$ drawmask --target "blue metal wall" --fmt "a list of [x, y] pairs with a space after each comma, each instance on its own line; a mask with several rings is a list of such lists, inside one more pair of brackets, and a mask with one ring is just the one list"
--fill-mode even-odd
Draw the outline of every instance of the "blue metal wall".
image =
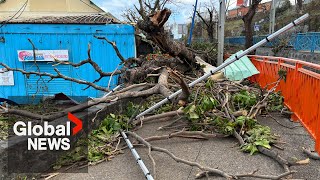
[[[94, 61], [99, 64], [103, 71], [108, 72], [114, 71], [118, 66], [120, 61], [111, 45], [104, 41], [93, 38], [94, 35], [107, 37], [110, 41], [115, 41], [122, 55], [126, 58], [135, 57], [135, 47], [134, 26], [117, 24], [99, 25], [78, 25], [56, 24], [7, 24], [0, 29], [0, 38], [4, 37], [4, 42], [0, 42], [0, 61], [3, 62], [13, 68], [20, 68], [29, 71], [37, 71], [37, 66], [32, 62], [18, 62], [17, 50], [32, 50], [32, 46], [28, 40], [28, 38], [32, 40], [38, 50], [68, 50], [69, 56], [69, 61], [76, 63], [88, 58], [87, 55], [88, 43], [91, 43], [91, 56]], [[14, 86], [0, 86], [0, 97], [8, 98], [10, 96], [51, 95], [62, 92], [71, 96], [83, 96], [98, 97], [104, 94], [102, 92], [91, 88], [83, 90], [86, 86], [60, 79], [55, 79], [49, 82], [49, 77], [39, 77], [32, 75], [28, 77], [18, 72], [14, 72]], [[89, 64], [85, 64], [79, 68], [75, 68], [65, 65], [54, 66], [64, 75], [93, 82], [99, 76]], [[42, 72], [46, 72], [56, 74], [51, 62], [36, 62]], [[108, 86], [109, 78], [105, 77], [97, 84], [106, 87]], [[113, 87], [118, 83], [117, 76], [112, 78], [111, 87]]]

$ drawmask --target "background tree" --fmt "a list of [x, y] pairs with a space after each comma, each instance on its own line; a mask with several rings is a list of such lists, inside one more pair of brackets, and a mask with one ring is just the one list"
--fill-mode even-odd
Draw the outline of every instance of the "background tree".
[[303, 1], [304, 0], [296, 0], [296, 9], [297, 13], [302, 14], [302, 9], [303, 3], [302, 5]]
[[280, 1], [282, 4], [278, 5], [276, 9], [276, 17], [283, 15], [285, 12], [289, 10], [292, 6], [290, 2], [290, 0], [284, 0]]
[[259, 5], [262, 0], [251, 0], [251, 3], [247, 14], [243, 16], [242, 21], [243, 19], [245, 31], [245, 35], [246, 39], [245, 46], [246, 49], [252, 46], [253, 44], [253, 29], [252, 22], [253, 18], [256, 13], [256, 11]]
[[173, 0], [138, 0], [139, 4], [139, 8], [136, 4], [133, 9], [128, 9], [124, 12], [122, 16], [128, 21], [130, 22], [137, 23], [139, 19], [140, 20], [146, 20], [148, 19], [148, 15], [153, 14], [157, 11], [156, 10], [164, 9], [164, 8], [166, 4], [171, 2]]
[[[205, 12], [201, 13], [200, 10], [198, 10], [196, 11], [197, 15], [203, 23], [207, 32], [209, 39], [210, 42], [213, 42], [214, 40], [214, 30], [216, 26], [217, 21], [217, 11], [211, 0], [211, 3], [205, 5]], [[205, 16], [206, 15], [208, 16]]]

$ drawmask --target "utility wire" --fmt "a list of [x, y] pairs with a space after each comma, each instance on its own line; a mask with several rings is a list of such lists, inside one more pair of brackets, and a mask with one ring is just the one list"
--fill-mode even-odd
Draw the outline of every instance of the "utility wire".
[[[27, 6], [27, 3], [23, 8], [23, 9], [20, 14], [15, 18], [17, 19], [18, 18], [22, 15], [25, 10]], [[27, 1], [28, 3], [28, 0]]]
[[19, 18], [24, 11], [26, 6], [27, 6], [28, 0], [26, 0], [26, 1], [23, 5], [12, 17], [5, 21], [2, 21], [1, 24], [0, 28], [1, 28], [10, 21], [14, 18], [15, 18], [16, 15], [22, 10], [21, 14], [18, 16]]

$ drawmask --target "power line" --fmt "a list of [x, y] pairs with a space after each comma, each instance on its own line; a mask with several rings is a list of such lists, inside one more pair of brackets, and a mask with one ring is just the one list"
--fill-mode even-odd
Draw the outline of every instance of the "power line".
[[23, 5], [12, 17], [5, 21], [3, 21], [0, 27], [1, 28], [10, 21], [14, 18], [15, 18], [16, 15], [22, 10], [21, 14], [18, 16], [19, 18], [24, 11], [26, 6], [27, 6], [28, 0], [26, 0], [26, 1]]
[[[23, 8], [23, 10], [21, 12], [16, 18], [19, 18], [25, 10], [26, 6], [27, 8], [27, 3]], [[27, 0], [27, 1], [28, 1], [29, 0]]]

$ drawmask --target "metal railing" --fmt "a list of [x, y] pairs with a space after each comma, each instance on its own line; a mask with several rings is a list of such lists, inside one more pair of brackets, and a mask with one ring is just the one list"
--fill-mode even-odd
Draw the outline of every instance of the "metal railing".
[[[298, 33], [291, 36], [288, 42], [288, 47], [293, 47], [295, 50], [300, 51], [305, 51], [314, 53], [315, 52], [320, 51], [320, 32], [309, 32], [307, 33]], [[245, 43], [245, 36], [238, 36], [234, 37], [226, 37], [225, 39], [225, 43], [229, 45], [244, 45]], [[261, 35], [259, 36], [254, 36], [253, 38], [253, 42], [254, 44], [260, 41], [266, 37], [268, 36], [266, 35]], [[264, 47], [272, 47], [276, 42], [277, 44], [277, 40], [273, 41], [275, 42], [270, 42], [264, 45]]]
[[249, 56], [252, 62], [261, 73], [248, 78], [253, 82], [257, 82], [261, 87], [265, 87], [268, 84], [275, 82], [279, 78], [278, 71], [281, 69], [287, 71], [286, 81], [282, 81], [277, 88], [277, 91], [281, 91], [281, 93], [284, 98], [284, 103], [293, 113], [292, 120], [299, 120], [315, 140], [316, 144], [315, 150], [320, 154], [320, 129], [319, 131], [320, 123], [320, 84], [320, 65], [298, 60], [280, 57], [262, 56]]
[[295, 42], [294, 46], [295, 50], [305, 51], [309, 51], [313, 53], [313, 52], [318, 51], [320, 51], [320, 32], [311, 32], [309, 33], [301, 33], [297, 34], [296, 39], [295, 37]]

